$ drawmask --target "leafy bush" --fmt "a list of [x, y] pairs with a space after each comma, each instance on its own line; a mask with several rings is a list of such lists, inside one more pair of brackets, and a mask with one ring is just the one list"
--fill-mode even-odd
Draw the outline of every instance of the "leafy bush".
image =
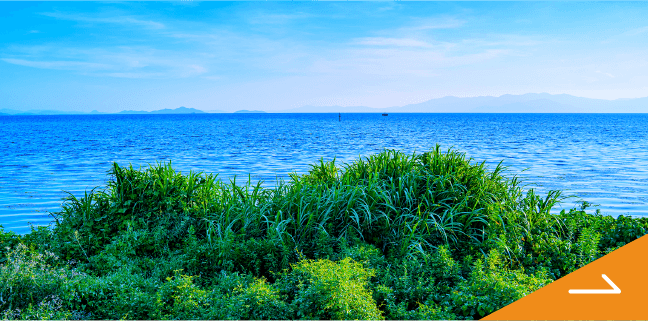
[[48, 320], [65, 319], [78, 320], [87, 319], [90, 315], [77, 311], [71, 312], [63, 309], [63, 301], [57, 296], [50, 296], [44, 298], [41, 302], [36, 305], [30, 304], [23, 310], [18, 309], [14, 310], [5, 310], [2, 316], [3, 319], [16, 320]]
[[6, 256], [9, 250], [20, 242], [20, 237], [16, 233], [11, 231], [5, 232], [4, 227], [0, 224], [0, 263], [6, 262]]
[[326, 260], [304, 260], [294, 266], [292, 272], [278, 282], [283, 285], [283, 289], [292, 300], [291, 304], [296, 312], [298, 318], [313, 319], [336, 319], [340, 320], [361, 319], [370, 319], [375, 320], [383, 318], [375, 303], [371, 293], [367, 288], [369, 278], [374, 275], [374, 271], [364, 269], [361, 264], [347, 258], [337, 262]]
[[42, 302], [45, 298], [57, 294], [58, 289], [62, 283], [66, 281], [73, 273], [65, 269], [56, 267], [58, 257], [54, 254], [50, 252], [40, 253], [29, 250], [24, 244], [20, 243], [7, 254], [6, 262], [0, 268], [0, 308], [4, 309], [24, 309], [30, 305], [35, 306]]
[[175, 270], [175, 277], [170, 277], [161, 286], [157, 292], [156, 309], [156, 313], [155, 318], [160, 319], [178, 318], [179, 319], [197, 319], [206, 314], [206, 311], [209, 306], [207, 292], [201, 289], [193, 283], [194, 276], [181, 275], [179, 270]]
[[256, 279], [253, 283], [246, 287], [238, 286], [234, 291], [234, 295], [228, 300], [231, 302], [229, 307], [231, 310], [229, 316], [238, 319], [260, 320], [275, 319], [291, 319], [292, 313], [290, 308], [282, 298], [279, 290], [269, 285], [265, 279]]
[[614, 217], [588, 212], [590, 204], [584, 201], [580, 207], [552, 215], [550, 210], [564, 198], [558, 190], [543, 196], [521, 187], [519, 179], [506, 177], [502, 164], [490, 169], [454, 150], [442, 151], [437, 147], [429, 152], [407, 155], [391, 149], [344, 165], [321, 160], [305, 175], [293, 174], [289, 182], [279, 181], [275, 188], [265, 188], [259, 183], [218, 180], [216, 175], [191, 172], [182, 175], [167, 164], [156, 164], [143, 169], [113, 165], [110, 172], [111, 180], [104, 189], [95, 188], [81, 196], [68, 195], [53, 228], [38, 227], [23, 236], [0, 229], [0, 310], [6, 319], [148, 319], [171, 318], [210, 319], [291, 319], [295, 318], [426, 319], [479, 318], [648, 233], [648, 218]]
[[486, 263], [478, 260], [474, 263], [474, 267], [468, 279], [462, 282], [452, 289], [447, 299], [454, 308], [453, 312], [458, 315], [462, 315], [471, 319], [479, 319], [525, 296], [551, 282], [552, 280], [547, 278], [545, 273], [538, 272], [534, 275], [526, 275], [523, 270], [510, 270], [506, 268], [500, 253], [493, 249], [486, 258]]

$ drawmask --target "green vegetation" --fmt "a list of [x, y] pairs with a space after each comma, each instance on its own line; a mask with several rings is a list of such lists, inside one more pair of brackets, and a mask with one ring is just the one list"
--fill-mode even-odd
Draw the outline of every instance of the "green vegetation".
[[333, 162], [319, 162], [307, 175], [296, 175], [271, 190], [255, 184], [223, 183], [211, 174], [175, 172], [169, 164], [160, 164], [139, 170], [114, 164], [110, 174], [112, 178], [105, 190], [96, 189], [79, 198], [71, 195], [64, 201], [62, 212], [54, 214], [56, 222], [52, 229], [40, 227], [23, 236], [0, 230], [0, 309], [3, 318], [12, 319], [478, 319], [565, 275], [648, 232], [648, 219], [618, 218], [585, 212], [589, 204], [553, 215], [549, 210], [563, 198], [556, 190], [543, 197], [531, 190], [524, 192], [516, 178], [506, 178], [502, 165], [490, 170], [453, 149], [443, 153], [438, 147], [429, 153], [410, 155], [388, 150], [340, 167]]

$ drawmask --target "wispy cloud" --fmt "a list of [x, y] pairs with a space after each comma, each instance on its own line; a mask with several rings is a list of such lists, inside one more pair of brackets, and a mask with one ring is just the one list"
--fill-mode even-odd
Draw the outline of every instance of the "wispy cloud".
[[165, 78], [166, 74], [164, 73], [141, 72], [114, 72], [110, 73], [105, 73], [93, 74], [96, 76], [104, 76], [118, 78], [141, 79], [154, 79]]
[[423, 30], [446, 29], [462, 27], [466, 22], [465, 20], [461, 20], [453, 17], [446, 17], [442, 18], [414, 18], [409, 26], [405, 26], [400, 29], [405, 30]]
[[247, 13], [244, 18], [250, 24], [283, 24], [290, 23], [296, 20], [301, 20], [311, 18], [315, 15], [308, 13], [302, 12], [298, 12], [283, 14], [270, 14], [263, 12], [265, 13], [251, 14]]
[[186, 78], [206, 74], [208, 69], [205, 65], [206, 61], [202, 59], [184, 57], [182, 53], [164, 51], [143, 47], [120, 47], [97, 49], [55, 47], [47, 49], [47, 47], [31, 48], [21, 48], [26, 52], [39, 54], [27, 54], [22, 57], [10, 57], [0, 58], [5, 63], [43, 69], [65, 70], [87, 75], [129, 78]]
[[508, 55], [511, 51], [498, 49], [490, 49], [474, 53], [453, 56], [442, 50], [408, 50], [400, 48], [392, 48], [370, 49], [362, 49], [350, 50], [337, 59], [330, 59], [323, 56], [311, 66], [313, 72], [337, 75], [346, 74], [379, 75], [391, 77], [413, 76], [422, 77], [433, 77], [439, 74], [439, 69], [483, 63], [493, 59]]
[[648, 34], [648, 26], [643, 26], [645, 27], [634, 28], [615, 35], [606, 39], [601, 41], [602, 44], [609, 44], [621, 41], [626, 41], [630, 39], [634, 39], [641, 35]]
[[556, 40], [548, 39], [545, 37], [541, 37], [533, 35], [525, 36], [526, 35], [506, 34], [492, 34], [488, 35], [484, 35], [480, 38], [468, 38], [461, 41], [464, 45], [472, 46], [495, 47], [497, 46], [502, 47], [517, 47], [546, 45], [547, 44], [556, 42]]
[[384, 6], [380, 7], [376, 9], [378, 12], [393, 11], [396, 6], [394, 2], [389, 2], [391, 3], [388, 3]]
[[81, 71], [86, 72], [100, 70], [110, 69], [113, 67], [106, 64], [89, 62], [75, 61], [34, 61], [21, 59], [5, 58], [0, 59], [8, 63], [18, 65], [37, 68], [45, 69], [66, 70]]
[[144, 20], [134, 16], [121, 16], [101, 17], [77, 14], [53, 12], [45, 12], [39, 14], [46, 16], [62, 20], [66, 20], [83, 22], [94, 23], [126, 25], [135, 25], [152, 29], [161, 29], [165, 28], [165, 24], [150, 20]]
[[625, 33], [626, 35], [633, 36], [648, 33], [648, 26], [644, 26], [644, 27], [637, 28], [630, 30]]
[[184, 69], [181, 74], [182, 77], [189, 77], [199, 75], [203, 75], [201, 74], [207, 73], [208, 70], [204, 67], [200, 65], [194, 64], [189, 64], [191, 65], [187, 65], [182, 69]]
[[365, 38], [360, 38], [355, 40], [354, 43], [361, 45], [378, 46], [386, 46], [409, 47], [422, 47], [427, 48], [432, 47], [432, 45], [424, 41], [408, 38], [396, 38], [374, 37], [369, 37]]
[[598, 73], [602, 74], [611, 78], [616, 78], [615, 76], [609, 73], [602, 72], [599, 70], [597, 70], [596, 73]]

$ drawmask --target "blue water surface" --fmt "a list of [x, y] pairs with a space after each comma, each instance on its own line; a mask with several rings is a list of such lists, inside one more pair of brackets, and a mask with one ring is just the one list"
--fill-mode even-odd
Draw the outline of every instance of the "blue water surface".
[[286, 179], [291, 172], [305, 173], [318, 159], [348, 161], [389, 148], [410, 153], [428, 151], [438, 144], [444, 149], [454, 147], [478, 161], [485, 161], [492, 168], [503, 159], [509, 174], [521, 177], [528, 186], [544, 193], [553, 189], [564, 190], [566, 195], [576, 195], [562, 204], [563, 209], [573, 207], [577, 199], [597, 204], [603, 214], [648, 216], [648, 114], [388, 114], [343, 114], [340, 122], [337, 114], [190, 114], [186, 115], [67, 115], [45, 116], [0, 116], [0, 223], [8, 230], [24, 233], [29, 231], [29, 224], [47, 225], [52, 221], [48, 213], [58, 211], [67, 191], [77, 196], [97, 186], [105, 186], [112, 161], [124, 165], [145, 166], [159, 162], [172, 161], [173, 167], [183, 172], [198, 171], [217, 173], [226, 180], [238, 175], [237, 181], [247, 180], [248, 173], [253, 181], [263, 180], [271, 188], [279, 177]]

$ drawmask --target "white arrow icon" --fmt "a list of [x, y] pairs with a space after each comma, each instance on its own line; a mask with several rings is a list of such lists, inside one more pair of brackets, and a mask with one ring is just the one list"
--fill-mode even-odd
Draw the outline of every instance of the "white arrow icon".
[[620, 294], [621, 290], [604, 274], [602, 274], [602, 278], [614, 289], [570, 289], [568, 292], [571, 294]]

